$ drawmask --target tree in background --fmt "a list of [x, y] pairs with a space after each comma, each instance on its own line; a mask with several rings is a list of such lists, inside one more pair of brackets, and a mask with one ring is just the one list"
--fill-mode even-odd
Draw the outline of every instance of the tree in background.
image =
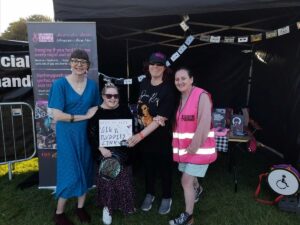
[[2, 39], [13, 40], [19, 40], [26, 41], [28, 40], [27, 33], [27, 27], [26, 23], [29, 22], [52, 22], [52, 20], [50, 17], [42, 15], [32, 15], [28, 17], [24, 19], [25, 18], [20, 18], [18, 21], [10, 23], [9, 26], [4, 32], [1, 37]]

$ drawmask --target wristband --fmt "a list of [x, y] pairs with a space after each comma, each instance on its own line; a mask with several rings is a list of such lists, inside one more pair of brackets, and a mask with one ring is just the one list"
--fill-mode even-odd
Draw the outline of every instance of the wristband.
[[141, 139], [145, 139], [143, 138], [145, 137], [142, 132], [140, 132], [138, 133]]
[[72, 122], [70, 123], [74, 122], [74, 116], [75, 115], [71, 114], [70, 122]]

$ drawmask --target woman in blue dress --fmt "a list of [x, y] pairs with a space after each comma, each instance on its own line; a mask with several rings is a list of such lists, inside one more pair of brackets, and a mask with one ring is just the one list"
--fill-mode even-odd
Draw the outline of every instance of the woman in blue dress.
[[87, 122], [97, 111], [100, 99], [98, 89], [95, 82], [87, 78], [87, 74], [90, 63], [88, 55], [84, 50], [77, 49], [71, 54], [70, 58], [71, 74], [54, 81], [49, 94], [48, 107], [52, 109], [53, 115], [56, 122], [57, 163], [57, 173], [56, 196], [58, 199], [57, 208], [54, 217], [54, 222], [58, 225], [74, 225], [63, 212], [67, 201], [70, 197], [78, 197], [78, 202], [75, 213], [81, 222], [91, 222], [89, 214], [85, 211], [84, 206], [87, 190], [92, 186], [93, 174], [93, 161], [87, 135]]

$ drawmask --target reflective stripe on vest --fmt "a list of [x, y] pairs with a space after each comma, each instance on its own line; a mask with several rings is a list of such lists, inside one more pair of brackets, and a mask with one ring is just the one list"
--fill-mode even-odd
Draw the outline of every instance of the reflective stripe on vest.
[[[202, 155], [209, 155], [215, 153], [215, 148], [213, 147], [211, 148], [200, 148], [193, 154]], [[183, 149], [173, 148], [173, 153], [175, 154], [184, 155], [188, 153], [186, 150], [187, 149]]]
[[[173, 138], [184, 139], [192, 139], [194, 135], [194, 133], [185, 133], [173, 132]], [[215, 134], [214, 136], [214, 131], [210, 131], [208, 134], [208, 138], [214, 138]]]

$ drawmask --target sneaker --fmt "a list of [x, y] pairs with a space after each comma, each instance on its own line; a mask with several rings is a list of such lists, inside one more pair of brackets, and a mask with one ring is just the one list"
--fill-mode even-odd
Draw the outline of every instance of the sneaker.
[[105, 225], [110, 225], [112, 222], [112, 216], [111, 216], [107, 207], [104, 207], [103, 209], [102, 220]]
[[193, 202], [197, 203], [199, 201], [200, 197], [200, 195], [201, 195], [203, 191], [203, 188], [200, 184], [199, 187], [195, 189], [195, 201]]
[[142, 204], [141, 209], [144, 211], [148, 211], [152, 208], [152, 204], [155, 198], [155, 196], [150, 195], [152, 194], [147, 194]]
[[185, 213], [181, 213], [179, 217], [169, 221], [169, 225], [192, 225], [194, 221], [193, 220], [193, 215], [189, 215], [188, 213], [184, 212]]
[[169, 213], [171, 208], [172, 203], [172, 199], [170, 198], [163, 198], [161, 202], [161, 204], [159, 208], [159, 214], [164, 215]]

